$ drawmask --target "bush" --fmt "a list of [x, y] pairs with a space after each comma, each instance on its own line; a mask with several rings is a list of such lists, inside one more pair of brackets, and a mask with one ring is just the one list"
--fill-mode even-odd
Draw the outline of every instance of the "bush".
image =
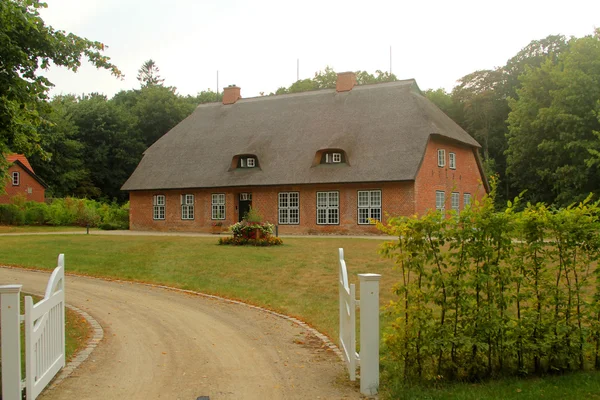
[[0, 224], [11, 225], [22, 225], [25, 220], [24, 212], [15, 205], [13, 204], [4, 204], [0, 206]]
[[264, 247], [269, 246], [282, 245], [283, 243], [281, 239], [277, 237], [269, 237], [257, 239], [248, 238], [240, 237], [223, 237], [219, 239], [218, 245], [237, 245], [239, 246], [246, 245]]
[[508, 375], [523, 375], [600, 368], [600, 271], [597, 267], [600, 256], [599, 204], [588, 201], [559, 210], [552, 210], [542, 204], [528, 204], [522, 212], [516, 212], [518, 199], [502, 212], [495, 212], [493, 190], [489, 197], [446, 219], [433, 212], [418, 218], [398, 217], [389, 219], [387, 225], [377, 224], [385, 233], [398, 237], [398, 241], [385, 243], [382, 254], [394, 260], [403, 278], [393, 288], [398, 297], [388, 310], [393, 321], [384, 333], [384, 374], [397, 386], [413, 382], [468, 381]]
[[40, 203], [30, 202], [26, 207], [24, 214], [24, 225], [42, 225], [46, 224], [48, 217], [48, 206], [44, 203]]

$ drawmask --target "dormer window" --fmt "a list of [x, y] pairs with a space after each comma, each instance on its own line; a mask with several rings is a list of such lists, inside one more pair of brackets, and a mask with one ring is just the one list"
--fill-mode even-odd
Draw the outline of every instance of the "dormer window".
[[232, 162], [230, 170], [238, 169], [243, 168], [243, 169], [250, 168], [258, 168], [259, 166], [257, 157], [254, 155], [248, 154], [246, 155], [238, 155], [234, 156]]
[[329, 154], [329, 153], [325, 155], [327, 159], [326, 162], [329, 163], [341, 163], [342, 157], [341, 153], [333, 153]]

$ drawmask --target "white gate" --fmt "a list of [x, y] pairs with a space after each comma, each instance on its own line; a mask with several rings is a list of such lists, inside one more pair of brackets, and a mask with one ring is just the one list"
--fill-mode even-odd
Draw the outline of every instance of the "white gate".
[[[378, 393], [379, 379], [379, 281], [382, 275], [376, 274], [359, 274], [361, 300], [356, 300], [355, 284], [349, 284], [348, 278], [347, 267], [345, 262], [343, 249], [339, 247], [339, 314], [340, 318], [339, 337], [343, 355], [352, 381], [356, 380], [356, 368], [360, 364], [360, 392], [365, 395], [374, 395]], [[356, 351], [356, 308], [360, 304], [360, 356]]]
[[[2, 299], [2, 388], [3, 398], [7, 400], [21, 399], [21, 390], [25, 386], [27, 400], [34, 400], [61, 368], [65, 367], [65, 304], [64, 281], [64, 254], [59, 254], [58, 265], [52, 273], [47, 286], [44, 298], [34, 305], [31, 296], [25, 296], [25, 315], [21, 317], [19, 309], [19, 296], [22, 285], [12, 285], [0, 288]], [[26, 378], [24, 383], [21, 382], [20, 369], [20, 321], [25, 322], [25, 340]]]
[[344, 358], [349, 372], [350, 380], [355, 382], [356, 376], [356, 371], [359, 361], [359, 356], [356, 352], [356, 306], [357, 304], [355, 290], [355, 284], [349, 284], [348, 277], [343, 248], [339, 248], [339, 338]]

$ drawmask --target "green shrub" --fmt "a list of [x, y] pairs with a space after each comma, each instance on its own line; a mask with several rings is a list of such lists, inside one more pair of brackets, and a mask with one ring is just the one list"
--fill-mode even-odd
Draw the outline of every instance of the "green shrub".
[[495, 212], [493, 190], [489, 197], [444, 220], [436, 211], [418, 218], [394, 217], [377, 226], [387, 234], [398, 237], [397, 241], [384, 243], [381, 254], [394, 260], [402, 278], [393, 288], [398, 298], [388, 309], [392, 323], [384, 332], [383, 373], [392, 388], [419, 382], [436, 384], [442, 381], [472, 381], [499, 376], [541, 374], [600, 367], [600, 271], [597, 267], [600, 253], [599, 203], [584, 202], [564, 209], [552, 210], [542, 204], [528, 204], [522, 212], [516, 212], [518, 199], [502, 212]]
[[24, 225], [42, 225], [46, 224], [48, 217], [48, 207], [45, 203], [29, 202], [26, 206], [24, 213]]
[[24, 212], [17, 206], [13, 204], [4, 204], [0, 206], [0, 224], [11, 225], [23, 225], [25, 220]]

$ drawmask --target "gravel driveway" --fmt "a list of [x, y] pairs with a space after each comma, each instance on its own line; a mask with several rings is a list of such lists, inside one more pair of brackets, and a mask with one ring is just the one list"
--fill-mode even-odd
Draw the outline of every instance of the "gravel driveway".
[[[82, 277], [66, 276], [66, 294], [67, 302], [88, 312], [104, 327], [104, 338], [88, 359], [73, 374], [54, 389], [44, 392], [40, 399], [196, 399], [201, 396], [210, 396], [211, 400], [224, 399], [360, 399], [357, 389], [348, 382], [343, 366], [335, 354], [304, 329], [286, 320], [246, 306], [132, 283], [120, 283]], [[0, 268], [0, 284], [21, 283], [24, 291], [42, 294], [50, 274], [16, 269]]]

